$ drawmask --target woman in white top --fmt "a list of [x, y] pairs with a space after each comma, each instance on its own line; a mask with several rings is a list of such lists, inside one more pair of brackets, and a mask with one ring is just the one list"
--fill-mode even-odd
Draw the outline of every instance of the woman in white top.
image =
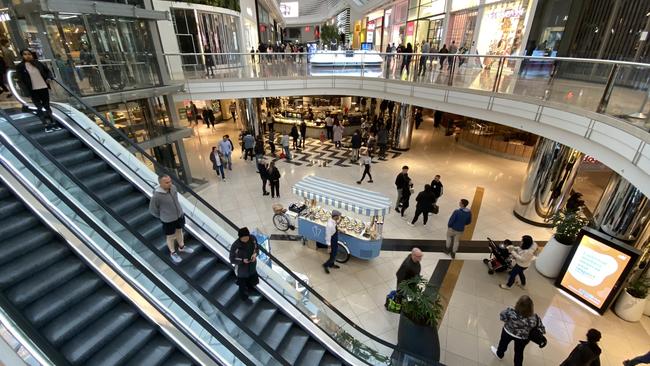
[[360, 162], [364, 167], [363, 175], [359, 181], [357, 181], [357, 184], [361, 184], [364, 179], [365, 179], [366, 175], [370, 178], [369, 179], [368, 183], [373, 183], [373, 180], [370, 171], [372, 160], [371, 156], [370, 156], [368, 151], [366, 151], [366, 154], [362, 157], [361, 158], [361, 162]]
[[516, 263], [510, 274], [507, 284], [500, 284], [499, 286], [503, 289], [510, 289], [513, 285], [517, 276], [520, 278], [520, 287], [525, 290], [526, 282], [524, 272], [531, 264], [535, 257], [535, 253], [537, 249], [537, 246], [530, 235], [524, 235], [522, 238], [520, 247], [510, 246], [507, 247], [511, 255], [515, 258]]
[[46, 65], [38, 61], [35, 54], [31, 50], [25, 49], [21, 51], [22, 61], [16, 66], [16, 73], [21, 90], [28, 96], [31, 97], [32, 101], [37, 109], [37, 115], [41, 120], [45, 127], [45, 132], [48, 133], [61, 128], [52, 120], [52, 111], [50, 106], [49, 87], [49, 82], [53, 77], [51, 72]]

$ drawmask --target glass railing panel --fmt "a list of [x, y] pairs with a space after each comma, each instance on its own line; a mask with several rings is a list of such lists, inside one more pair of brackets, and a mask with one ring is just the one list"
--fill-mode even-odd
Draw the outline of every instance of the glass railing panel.
[[647, 131], [650, 130], [650, 67], [644, 67], [629, 65], [622, 65], [617, 68], [612, 91], [609, 97], [606, 114], [625, 120], [634, 125]]
[[[128, 228], [116, 220], [113, 214], [108, 212], [65, 174], [47, 157], [42, 154], [19, 132], [8, 123], [0, 123], [0, 130], [19, 150], [24, 153], [43, 174], [52, 182], [56, 182], [64, 193], [80, 207], [94, 217], [100, 225], [113, 234], [120, 246], [126, 250], [151, 273], [155, 274], [157, 278], [176, 293], [184, 302], [201, 311], [212, 327], [220, 333], [234, 339], [255, 358], [267, 364], [280, 364], [252, 338], [245, 333], [230, 319], [222, 314], [220, 310], [195, 289]], [[172, 301], [163, 290], [154, 286], [142, 272], [138, 272], [131, 262], [125, 259], [116, 248], [106, 241], [98, 239], [103, 245], [101, 249], [127, 271], [135, 271], [132, 275], [135, 280], [142, 281], [147, 290], [168, 308], [173, 309], [180, 309], [179, 305]], [[179, 314], [181, 321], [189, 327], [205, 337], [205, 341], [210, 344], [220, 343], [203, 327], [187, 313], [174, 310], [172, 314]], [[88, 227], [80, 218], [76, 218], [80, 226]], [[95, 233], [93, 238], [99, 235]]]

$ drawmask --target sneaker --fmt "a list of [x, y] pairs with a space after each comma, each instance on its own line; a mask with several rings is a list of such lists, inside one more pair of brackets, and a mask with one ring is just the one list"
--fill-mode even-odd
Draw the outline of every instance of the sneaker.
[[360, 185], [362, 182], [360, 181], [355, 182]]
[[369, 180], [368, 183], [373, 183], [373, 180]]
[[60, 130], [63, 128], [60, 125], [56, 124], [55, 123], [52, 127], [53, 130], [56, 131]]
[[323, 264], [324, 271], [328, 274], [330, 274], [330, 271], [328, 267], [324, 265]]
[[450, 255], [452, 259], [456, 259], [455, 258], [456, 253], [455, 252], [451, 252]]
[[527, 289], [526, 285], [522, 285], [521, 283], [516, 284], [522, 289], [525, 290]]
[[194, 252], [194, 249], [190, 247], [186, 246], [183, 246], [178, 248], [178, 251], [188, 254], [190, 254]]
[[395, 211], [398, 213], [400, 213], [400, 209], [399, 208], [395, 208]]
[[416, 225], [411, 222], [408, 222], [408, 226], [409, 225], [413, 227]]
[[502, 289], [509, 290], [512, 288], [510, 287], [505, 284], [499, 284], [499, 287]]
[[502, 358], [498, 356], [497, 351], [497, 347], [493, 346], [490, 346], [491, 351], [494, 355], [496, 357], [499, 359], [500, 359]]
[[334, 265], [333, 263], [332, 268], [338, 269], [341, 267], [339, 265], [335, 264]]
[[170, 254], [170, 256], [173, 262], [177, 264], [181, 262], [182, 260], [182, 258], [175, 252], [174, 252]]
[[50, 126], [46, 126], [45, 129], [45, 133], [50, 133], [54, 131], [54, 129]]
[[267, 196], [271, 194], [267, 192], [262, 194], [264, 195], [262, 196]]

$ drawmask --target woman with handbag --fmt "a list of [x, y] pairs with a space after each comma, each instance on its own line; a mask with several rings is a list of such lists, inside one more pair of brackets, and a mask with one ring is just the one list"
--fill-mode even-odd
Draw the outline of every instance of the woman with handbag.
[[498, 358], [502, 360], [510, 342], [514, 341], [514, 366], [522, 366], [524, 349], [529, 342], [532, 341], [542, 347], [546, 345], [546, 339], [544, 338], [545, 330], [544, 326], [539, 316], [534, 313], [534, 306], [532, 300], [529, 296], [524, 295], [519, 298], [514, 308], [509, 307], [500, 313], [500, 320], [504, 322], [498, 347], [491, 346], [491, 352]]

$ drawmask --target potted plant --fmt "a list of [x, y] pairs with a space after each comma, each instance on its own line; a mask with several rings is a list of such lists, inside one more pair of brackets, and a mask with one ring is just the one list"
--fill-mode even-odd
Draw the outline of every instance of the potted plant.
[[639, 277], [634, 280], [630, 281], [624, 291], [622, 291], [617, 300], [614, 311], [621, 319], [631, 322], [637, 322], [642, 318], [645, 307], [646, 298], [647, 298], [650, 285], [650, 279], [643, 277]]
[[564, 209], [555, 214], [550, 221], [555, 231], [554, 235], [548, 240], [541, 253], [535, 261], [535, 266], [538, 272], [546, 277], [553, 278], [557, 277], [581, 229], [588, 223], [588, 219], [583, 215], [579, 209]]
[[398, 349], [423, 360], [439, 362], [440, 356], [440, 347], [437, 326], [443, 312], [443, 306], [439, 294], [429, 283], [419, 275], [411, 279], [403, 281], [398, 285], [398, 293], [402, 299], [401, 306], [401, 312], [398, 329]]

